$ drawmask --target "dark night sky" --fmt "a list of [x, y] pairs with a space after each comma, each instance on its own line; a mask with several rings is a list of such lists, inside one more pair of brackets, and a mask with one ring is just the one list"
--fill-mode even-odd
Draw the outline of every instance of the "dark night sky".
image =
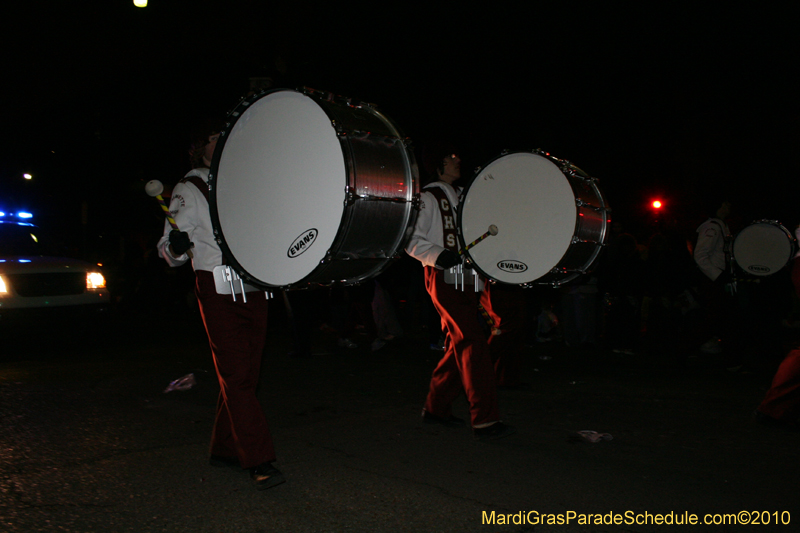
[[[152, 0], [146, 9], [136, 9], [130, 0], [91, 0], [78, 3], [29, 1], [6, 27], [2, 36], [4, 84], [0, 193], [36, 204], [58, 205], [74, 221], [81, 199], [88, 201], [90, 225], [102, 221], [106, 227], [134, 224], [140, 211], [153, 215], [142, 185], [151, 178], [173, 183], [185, 172], [188, 133], [198, 116], [227, 113], [246, 92], [248, 77], [267, 74], [284, 87], [309, 86], [377, 104], [418, 144], [442, 134], [461, 144], [468, 168], [485, 163], [505, 149], [542, 148], [572, 161], [600, 180], [618, 219], [634, 222], [649, 194], [662, 194], [675, 213], [691, 223], [701, 218], [699, 198], [724, 187], [734, 195], [743, 224], [757, 218], [779, 219], [788, 225], [799, 222], [796, 154], [800, 113], [794, 84], [798, 63], [798, 34], [790, 8], [736, 8], [720, 4], [695, 10], [639, 4], [623, 8], [611, 3], [526, 3], [525, 8], [503, 3], [470, 7], [464, 2], [436, 2], [436, 7], [414, 8], [412, 3], [304, 5], [292, 8], [268, 2]], [[16, 176], [24, 170], [34, 171], [39, 179], [32, 195], [19, 189]]]

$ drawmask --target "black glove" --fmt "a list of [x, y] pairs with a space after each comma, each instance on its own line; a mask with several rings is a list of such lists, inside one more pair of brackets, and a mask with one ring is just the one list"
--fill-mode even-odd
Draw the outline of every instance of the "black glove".
[[182, 232], [174, 228], [169, 234], [169, 241], [172, 252], [176, 255], [182, 255], [195, 245], [189, 240], [188, 232]]
[[440, 253], [436, 260], [435, 265], [443, 269], [447, 269], [457, 265], [461, 262], [460, 258], [456, 253], [448, 249], [446, 249]]

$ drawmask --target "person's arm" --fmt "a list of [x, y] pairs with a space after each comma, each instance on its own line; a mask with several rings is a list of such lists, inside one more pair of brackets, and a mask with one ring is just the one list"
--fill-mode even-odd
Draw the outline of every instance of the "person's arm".
[[[187, 232], [190, 241], [196, 225], [198, 204], [196, 195], [190, 186], [180, 183], [174, 187], [169, 209], [173, 219], [181, 232]], [[165, 226], [164, 233], [157, 245], [159, 256], [165, 259], [170, 266], [175, 267], [185, 264], [189, 259], [188, 253], [176, 254], [170, 247], [170, 234], [173, 229], [169, 222], [165, 220]]]
[[441, 218], [433, 195], [428, 192], [422, 192], [420, 199], [420, 210], [418, 214], [413, 233], [406, 248], [406, 252], [412, 257], [418, 260], [425, 266], [436, 266], [436, 260], [446, 248], [436, 243], [442, 240]]
[[698, 233], [697, 243], [694, 250], [694, 259], [700, 269], [707, 277], [713, 281], [717, 279], [724, 270], [714, 265], [713, 257], [717, 252], [719, 240], [724, 238], [721, 233], [721, 229], [717, 224], [710, 223], [702, 226]]

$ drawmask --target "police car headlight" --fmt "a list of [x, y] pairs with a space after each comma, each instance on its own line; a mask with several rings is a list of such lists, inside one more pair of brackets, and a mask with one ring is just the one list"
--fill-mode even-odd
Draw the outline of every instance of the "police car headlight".
[[5, 278], [1, 275], [0, 276], [0, 297], [6, 296], [9, 295], [9, 288], [8, 283], [7, 283]]
[[106, 282], [104, 276], [99, 272], [88, 272], [86, 278], [86, 285], [87, 289], [102, 289], [106, 288]]

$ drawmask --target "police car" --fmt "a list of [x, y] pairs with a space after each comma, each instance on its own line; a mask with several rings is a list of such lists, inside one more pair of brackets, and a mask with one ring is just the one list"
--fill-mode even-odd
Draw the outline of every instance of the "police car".
[[39, 227], [31, 223], [31, 214], [23, 212], [0, 212], [0, 324], [7, 324], [11, 320], [31, 316], [54, 315], [82, 318], [87, 314], [105, 313], [109, 308], [110, 297], [103, 274], [98, 266], [84, 261], [62, 257], [53, 251], [53, 247]]

